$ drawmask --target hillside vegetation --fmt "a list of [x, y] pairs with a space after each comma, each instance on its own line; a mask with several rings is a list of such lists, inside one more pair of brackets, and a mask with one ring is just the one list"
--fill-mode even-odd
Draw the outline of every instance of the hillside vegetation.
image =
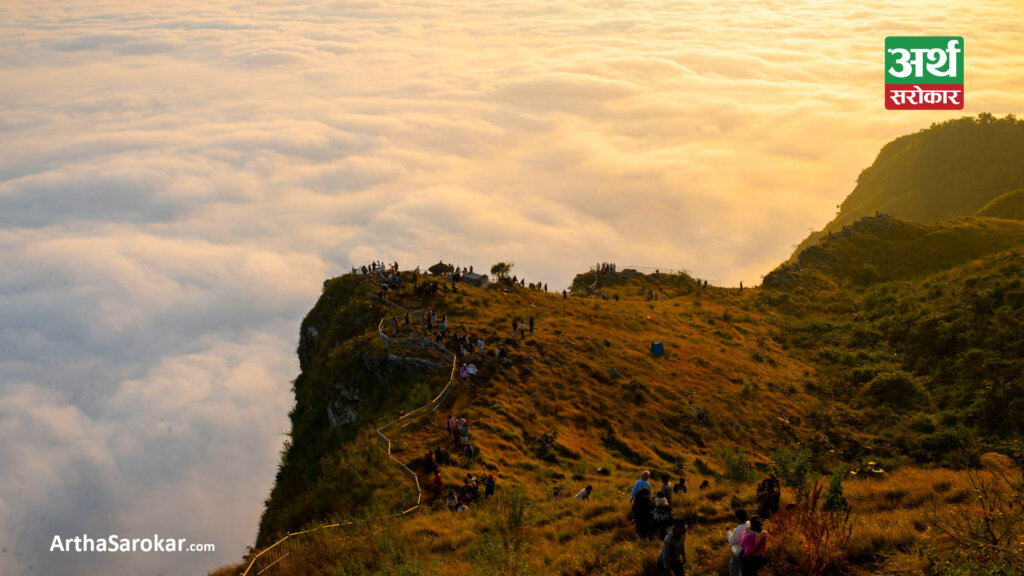
[[830, 232], [835, 233], [860, 218], [880, 212], [903, 219], [926, 223], [976, 214], [991, 201], [1008, 192], [1024, 186], [1024, 123], [1011, 115], [998, 119], [989, 114], [981, 114], [977, 117], [965, 117], [933, 125], [927, 129], [897, 138], [882, 148], [872, 165], [861, 172], [855, 188], [842, 204], [836, 217], [821, 230], [813, 233], [795, 249], [794, 257]]
[[817, 245], [807, 247], [794, 262], [786, 262], [765, 276], [763, 284], [766, 288], [781, 289], [793, 295], [805, 295], [810, 300], [820, 300], [835, 296], [834, 289], [853, 286], [865, 287], [881, 282], [916, 279], [1024, 244], [1024, 221], [989, 218], [959, 218], [938, 223], [922, 224], [880, 215], [862, 218], [837, 233], [823, 237]]
[[[654, 575], [659, 544], [639, 537], [630, 522], [629, 490], [642, 470], [650, 470], [656, 492], [662, 473], [689, 486], [671, 502], [674, 516], [689, 523], [685, 562], [689, 574], [726, 574], [730, 554], [723, 537], [735, 508], [758, 509], [755, 483], [772, 473], [782, 478], [782, 511], [769, 520], [768, 576], [844, 574], [1017, 576], [1024, 561], [1024, 476], [1024, 222], [1011, 217], [1019, 199], [1020, 157], [995, 152], [1017, 145], [1019, 122], [984, 116], [946, 123], [890, 143], [863, 176], [850, 206], [870, 206], [868, 192], [886, 186], [894, 198], [917, 185], [947, 186], [916, 223], [883, 206], [826, 234], [767, 276], [761, 288], [709, 288], [685, 274], [643, 274], [627, 270], [578, 275], [566, 296], [501, 282], [426, 295], [413, 289], [414, 274], [406, 270], [385, 303], [380, 296], [381, 276], [350, 273], [325, 282], [323, 294], [301, 325], [292, 435], [261, 522], [258, 549], [291, 531], [344, 521], [354, 524], [312, 532], [273, 574]], [[373, 439], [375, 427], [428, 402], [447, 383], [451, 368], [409, 349], [385, 348], [377, 326], [399, 337], [422, 337], [421, 314], [404, 323], [404, 310], [430, 310], [448, 319], [445, 346], [459, 354], [451, 335], [479, 334], [487, 351], [505, 350], [504, 358], [469, 351], [456, 362], [475, 362], [480, 370], [473, 384], [460, 381], [439, 412], [417, 418], [391, 441], [393, 456], [415, 470], [425, 494], [422, 509], [399, 520], [380, 520], [415, 503], [417, 492]], [[950, 171], [934, 182], [922, 165], [966, 137], [996, 140], [985, 169], [974, 166], [968, 180]], [[437, 495], [425, 453], [451, 443], [443, 421], [450, 414], [467, 418], [476, 453], [439, 466], [446, 490]], [[456, 515], [443, 502], [449, 490], [490, 474], [496, 478], [497, 492]], [[951, 180], [986, 184], [970, 201]], [[533, 319], [535, 330], [513, 335], [513, 321]], [[570, 500], [587, 484], [594, 487], [589, 502]], [[221, 574], [240, 574], [244, 565], [221, 570]], [[663, 344], [664, 355], [652, 354], [654, 342]]]
[[1007, 219], [1024, 220], [1024, 188], [1020, 188], [1007, 193], [1000, 196], [991, 201], [980, 210], [977, 215], [983, 217], [1002, 218]]
[[[1021, 311], [1019, 249], [913, 281], [877, 283], [859, 290], [855, 319], [801, 318], [774, 304], [772, 290], [701, 289], [687, 276], [604, 275], [596, 297], [569, 297], [522, 289], [507, 291], [462, 287], [459, 293], [427, 298], [417, 304], [448, 314], [452, 329], [486, 334], [487, 347], [505, 346], [509, 360], [485, 359], [475, 386], [460, 385], [449, 407], [395, 440], [398, 459], [415, 463], [424, 452], [447, 441], [442, 420], [449, 412], [468, 416], [478, 456], [441, 467], [443, 477], [457, 488], [466, 474], [497, 476], [497, 496], [465, 514], [451, 515], [441, 501], [429, 497], [425, 512], [409, 520], [360, 524], [346, 530], [342, 546], [325, 540], [295, 574], [652, 574], [657, 545], [637, 538], [627, 519], [629, 489], [641, 469], [687, 477], [690, 490], [673, 504], [677, 515], [691, 522], [688, 562], [693, 573], [722, 573], [728, 556], [720, 536], [734, 507], [756, 508], [753, 483], [788, 451], [807, 455], [810, 476], [844, 473], [846, 498], [856, 512], [840, 564], [856, 572], [887, 570], [909, 574], [931, 561], [916, 548], [935, 515], [966, 505], [974, 485], [961, 470], [985, 451], [1021, 436], [1013, 418], [1015, 381], [993, 388], [994, 379], [1021, 373], [1019, 363], [992, 364], [993, 358], [1020, 358]], [[372, 517], [396, 510], [414, 498], [403, 478], [388, 468], [374, 443], [324, 445], [306, 486], [278, 484], [268, 506], [260, 538], [266, 541], [305, 524]], [[365, 335], [331, 334], [330, 324], [353, 303], [336, 299], [333, 294], [362, 294], [369, 311], [373, 279], [347, 275], [328, 282], [320, 302], [303, 325], [305, 334], [318, 333], [316, 347], [327, 354], [361, 342], [363, 355], [387, 357], [376, 340], [376, 323], [367, 322]], [[329, 366], [309, 358], [304, 367], [325, 381], [362, 377], [366, 364]], [[551, 500], [555, 488], [570, 496], [587, 484], [595, 486], [591, 503]], [[536, 332], [524, 339], [511, 338], [511, 319], [535, 317]], [[321, 398], [314, 437], [335, 436]], [[271, 532], [270, 511], [280, 508], [296, 523]], [[988, 307], [977, 306], [977, 286], [993, 288]], [[959, 333], [961, 340], [937, 348], [930, 339]], [[957, 330], [957, 322], [976, 323], [999, 318], [968, 333]], [[965, 404], [960, 395], [980, 387], [991, 391]], [[663, 341], [668, 353], [656, 358], [649, 351], [651, 341]], [[974, 380], [964, 380], [965, 357], [975, 359]], [[774, 574], [789, 574], [792, 564], [782, 556]], [[593, 285], [592, 273], [578, 277], [577, 287]], [[792, 485], [784, 487], [783, 502], [796, 500]], [[956, 386], [947, 385], [950, 370], [959, 375]], [[951, 469], [920, 469], [939, 463]]]

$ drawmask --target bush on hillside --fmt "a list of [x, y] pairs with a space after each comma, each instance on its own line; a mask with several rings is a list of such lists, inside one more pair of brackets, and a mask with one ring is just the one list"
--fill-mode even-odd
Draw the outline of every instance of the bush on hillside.
[[768, 573], [780, 575], [821, 576], [827, 574], [845, 574], [849, 566], [848, 555], [852, 538], [853, 523], [849, 509], [837, 513], [824, 510], [822, 506], [823, 487], [816, 481], [804, 501], [791, 510], [785, 510], [774, 516], [770, 527], [771, 539], [766, 556]]
[[921, 403], [924, 398], [924, 393], [914, 380], [913, 376], [906, 372], [896, 370], [877, 374], [868, 384], [867, 392], [870, 397], [881, 403], [898, 410], [907, 410]]
[[936, 527], [946, 536], [934, 551], [934, 573], [940, 576], [965, 576], [969, 574], [982, 574], [994, 576], [1007, 576], [1020, 574], [1020, 567], [1024, 565], [1024, 490], [1024, 473], [1017, 467], [993, 467], [988, 471], [972, 472], [968, 475], [975, 497], [972, 501], [973, 509], [965, 514], [962, 510], [941, 515]]
[[745, 483], [753, 481], [755, 476], [755, 471], [745, 451], [737, 446], [725, 449], [719, 450], [718, 454], [722, 459], [725, 465], [725, 471], [723, 476], [726, 480]]
[[771, 462], [771, 472], [781, 480], [783, 485], [795, 491], [797, 502], [802, 502], [806, 497], [812, 474], [811, 454], [809, 450], [779, 450], [772, 455]]
[[833, 473], [822, 503], [822, 510], [829, 512], [834, 512], [843, 511], [848, 508], [848, 504], [844, 494], [843, 483], [845, 472], [841, 467]]

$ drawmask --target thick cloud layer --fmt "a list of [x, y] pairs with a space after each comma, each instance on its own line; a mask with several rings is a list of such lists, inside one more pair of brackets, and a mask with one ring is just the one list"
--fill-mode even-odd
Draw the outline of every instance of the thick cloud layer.
[[[932, 3], [590, 1], [496, 2], [384, 1], [129, 2], [81, 3], [8, 0], [0, 27], [0, 436], [0, 574], [197, 573], [238, 558], [252, 541], [286, 430], [298, 322], [317, 297], [322, 279], [374, 258], [426, 266], [440, 258], [483, 268], [500, 259], [514, 260], [517, 273], [559, 289], [594, 261], [681, 268], [725, 284], [756, 283], [812, 228], [825, 222], [885, 141], [961, 113], [886, 113], [882, 100], [882, 48], [885, 35], [960, 35], [966, 37], [967, 112], [1014, 112], [1024, 105], [1024, 39], [1010, 2]], [[215, 554], [68, 554], [48, 552], [54, 534], [143, 536], [154, 532], [218, 545]]]

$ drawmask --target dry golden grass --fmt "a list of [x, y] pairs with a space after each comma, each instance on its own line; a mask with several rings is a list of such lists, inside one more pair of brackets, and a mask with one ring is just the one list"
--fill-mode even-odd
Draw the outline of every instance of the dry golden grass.
[[[353, 528], [339, 541], [321, 541], [294, 558], [290, 574], [496, 574], [652, 574], [659, 543], [639, 540], [627, 519], [629, 490], [642, 469], [651, 470], [656, 491], [663, 472], [674, 482], [685, 473], [690, 492], [674, 501], [674, 515], [691, 523], [686, 548], [689, 574], [725, 574], [729, 555], [724, 536], [736, 505], [755, 510], [754, 485], [723, 482], [701, 491], [697, 485], [725, 470], [718, 452], [723, 447], [742, 447], [754, 463], [765, 463], [781, 441], [804, 434], [800, 418], [816, 400], [802, 390], [810, 365], [780, 349], [771, 337], [773, 319], [755, 310], [755, 290], [693, 292], [669, 279], [659, 282], [648, 277], [603, 289], [619, 300], [569, 298], [525, 289], [509, 293], [469, 288], [417, 304], [449, 315], [449, 330], [484, 334], [488, 349], [505, 346], [511, 362], [506, 366], [493, 359], [482, 360], [476, 386], [460, 385], [448, 404], [417, 427], [393, 439], [395, 457], [408, 463], [446, 440], [444, 419], [449, 413], [467, 417], [478, 457], [441, 468], [447, 486], [454, 486], [470, 472], [480, 478], [490, 471], [497, 479], [498, 497], [473, 506], [470, 512], [452, 515], [439, 500], [428, 500], [423, 512], [398, 522], [376, 522]], [[879, 479], [847, 478], [844, 494], [855, 512], [850, 557], [857, 571], [911, 575], [916, 565], [915, 543], [933, 535], [933, 515], [960, 505], [969, 486], [964, 475], [955, 471], [902, 468]], [[522, 486], [529, 500], [526, 522], [514, 539], [498, 530], [505, 516], [497, 502], [512, 485]], [[535, 318], [536, 332], [522, 340], [510, 338], [512, 318]], [[536, 442], [545, 431], [558, 432], [553, 456], [539, 453]], [[590, 502], [572, 502], [571, 496], [588, 484], [595, 486]], [[665, 342], [666, 355], [657, 359], [649, 353], [651, 341]], [[669, 297], [646, 303], [642, 296], [651, 288]], [[550, 496], [557, 487], [568, 500], [555, 502]], [[694, 460], [706, 462], [712, 473], [700, 473]], [[787, 489], [782, 502], [793, 500]]]

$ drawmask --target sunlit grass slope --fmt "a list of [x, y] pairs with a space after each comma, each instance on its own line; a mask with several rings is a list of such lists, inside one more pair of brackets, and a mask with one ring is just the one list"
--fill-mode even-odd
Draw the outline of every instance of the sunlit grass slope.
[[[476, 385], [460, 384], [447, 407], [394, 439], [394, 456], [415, 466], [426, 451], [447, 442], [443, 420], [448, 413], [468, 418], [477, 458], [440, 467], [447, 485], [457, 490], [467, 474], [497, 477], [497, 497], [454, 516], [430, 493], [422, 513], [401, 521], [359, 523], [325, 537], [295, 569], [297, 574], [652, 574], [657, 545], [637, 538], [627, 519], [629, 488], [641, 470], [687, 477], [690, 492], [675, 501], [675, 515], [691, 522], [687, 560], [694, 573], [722, 573], [728, 558], [722, 535], [734, 507], [755, 508], [754, 485], [778, 450], [809, 450], [812, 454], [812, 476], [877, 468], [888, 470], [879, 477], [848, 475], [846, 496], [856, 512], [843, 558], [849, 572], [912, 574], [930, 561], [920, 550], [936, 514], [949, 514], [969, 499], [970, 486], [962, 472], [916, 468], [940, 461], [959, 467], [970, 463], [966, 422], [946, 429], [954, 405], [943, 401], [939, 388], [907, 366], [898, 336], [852, 318], [871, 312], [877, 322], [899, 315], [873, 307], [906, 301], [906, 321], [943, 313], [992, 315], [992, 309], [957, 308], [958, 292], [983, 283], [997, 288], [996, 308], [1020, 309], [1011, 280], [1000, 283], [1021, 255], [1015, 250], [929, 276], [863, 285], [842, 280], [848, 273], [827, 258], [832, 289], [817, 295], [826, 300], [841, 298], [857, 313], [828, 313], [806, 300], [801, 308], [772, 290], [701, 288], [689, 276], [628, 274], [577, 277], [574, 287], [589, 297], [559, 295], [526, 289], [481, 289], [460, 285], [460, 291], [417, 300], [408, 288], [394, 297], [397, 302], [447, 314], [449, 330], [483, 334], [488, 349], [506, 348], [508, 360], [475, 358], [481, 369]], [[274, 488], [261, 529], [261, 541], [319, 522], [374, 518], [400, 509], [414, 499], [408, 483], [370, 442], [372, 426], [427, 401], [448, 379], [445, 367], [414, 375], [371, 359], [387, 357], [376, 336], [377, 319], [396, 312], [374, 302], [376, 281], [359, 275], [328, 280], [322, 297], [303, 324], [299, 351], [304, 371], [297, 381], [296, 440], [286, 451], [280, 476], [296, 479]], [[995, 246], [1018, 233], [1017, 225], [995, 220], [949, 223], [948, 234], [977, 236], [977, 245]], [[360, 383], [359, 422], [332, 428], [327, 415], [342, 382]], [[903, 405], [899, 377], [892, 382], [898, 397], [887, 394], [889, 373], [905, 374], [921, 402]], [[568, 498], [588, 484], [595, 486], [591, 503], [552, 500], [556, 488]], [[989, 357], [1009, 353], [978, 334], [962, 344], [990, 349]], [[521, 339], [512, 335], [512, 322], [534, 318], [535, 332]], [[895, 221], [910, 237], [927, 236], [935, 230]], [[651, 342], [664, 343], [665, 356], [651, 355]], [[946, 302], [933, 293], [937, 284], [945, 286]], [[836, 241], [824, 250], [848, 249]], [[782, 502], [796, 498], [787, 486]], [[313, 440], [300, 446], [298, 432]]]

